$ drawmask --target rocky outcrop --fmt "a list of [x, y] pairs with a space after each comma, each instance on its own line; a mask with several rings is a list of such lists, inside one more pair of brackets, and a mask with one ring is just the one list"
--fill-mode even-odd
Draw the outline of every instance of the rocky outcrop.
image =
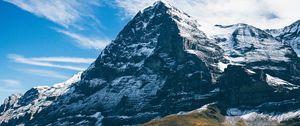
[[266, 101], [272, 97], [271, 92], [273, 92], [272, 88], [268, 85], [266, 81], [266, 76], [263, 72], [255, 73], [248, 72], [248, 71], [240, 66], [230, 66], [232, 65], [228, 66], [223, 75], [220, 79], [219, 83], [220, 85], [220, 103], [221, 103], [227, 106], [235, 107], [243, 105], [257, 105]]
[[291, 85], [295, 88], [288, 88], [283, 85], [273, 85], [272, 81], [267, 81], [272, 77], [264, 72], [260, 70], [255, 72], [244, 68], [241, 66], [235, 66], [229, 65], [225, 70], [224, 74], [221, 76], [219, 81], [220, 89], [219, 103], [227, 107], [232, 107], [251, 106], [254, 110], [253, 106], [257, 106], [266, 102], [266, 101], [271, 102], [277, 102], [285, 100], [290, 99], [296, 98], [300, 96], [299, 90], [299, 86], [295, 85]]
[[15, 104], [16, 104], [18, 100], [21, 96], [21, 94], [14, 94], [5, 99], [4, 103], [0, 106], [0, 113], [4, 112], [11, 108], [13, 108]]

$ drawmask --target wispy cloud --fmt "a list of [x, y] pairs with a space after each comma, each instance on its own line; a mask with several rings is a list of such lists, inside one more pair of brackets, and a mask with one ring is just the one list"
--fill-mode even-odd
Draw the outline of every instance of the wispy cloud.
[[[106, 40], [107, 37], [103, 34], [102, 29], [106, 29], [101, 22], [94, 12], [94, 8], [101, 7], [101, 1], [99, 0], [84, 1], [76, 0], [5, 0], [5, 1], [15, 5], [26, 11], [27, 11], [37, 16], [42, 17], [53, 22], [57, 24], [62, 27], [56, 27], [53, 29], [74, 39], [76, 43], [80, 46], [95, 49], [100, 49], [104, 48], [109, 41]], [[92, 37], [94, 36], [100, 36], [100, 38]], [[88, 32], [88, 36], [85, 34]]]
[[[286, 1], [278, 0], [179, 0], [163, 0], [168, 2], [178, 8], [186, 12], [199, 21], [203, 25], [227, 24], [242, 23], [248, 23], [256, 26], [262, 28], [280, 28], [300, 19], [300, 15], [295, 12], [300, 12], [299, 4], [300, 6], [300, 0], [284, 0]], [[126, 13], [132, 16], [140, 10], [150, 5], [157, 0], [126, 0], [118, 1], [120, 0], [115, 0], [116, 4], [115, 5], [123, 9], [125, 13]]]
[[[27, 58], [21, 55], [15, 54], [10, 54], [8, 55], [7, 56], [7, 57], [15, 62], [20, 63], [32, 65], [39, 66], [47, 67], [58, 68], [73, 70], [78, 71], [83, 71], [85, 68], [74, 66], [65, 65], [55, 64], [50, 62], [38, 61], [42, 59], [37, 58]], [[46, 60], [44, 59], [43, 59], [41, 60]], [[57, 58], [56, 60], [58, 61]], [[65, 59], [64, 61], [66, 61]], [[37, 59], [39, 60], [36, 60]]]
[[79, 63], [86, 64], [90, 64], [96, 60], [93, 58], [86, 58], [70, 57], [66, 57], [60, 56], [62, 57], [39, 57], [31, 58], [32, 60], [46, 62], [57, 62], [72, 63]]
[[125, 16], [131, 16], [135, 15], [138, 11], [146, 7], [151, 5], [152, 4], [156, 1], [158, 0], [115, 0], [115, 4], [110, 4], [112, 5], [116, 5], [116, 6], [121, 8], [122, 9], [123, 9]]
[[96, 1], [98, 0], [91, 1], [93, 2], [86, 1], [70, 0], [72, 1], [56, 0], [45, 0], [47, 1], [41, 0], [5, 0], [5, 1], [13, 4], [19, 7], [24, 10], [32, 13], [38, 16], [43, 17], [53, 22], [63, 26], [66, 27], [76, 27], [80, 26], [79, 22], [87, 19], [94, 20], [94, 21], [90, 23], [99, 22], [101, 22], [96, 18], [94, 18], [92, 10], [90, 8], [94, 6], [99, 6], [99, 2]]
[[33, 74], [38, 76], [50, 78], [65, 79], [66, 79], [69, 77], [65, 75], [57, 72], [48, 70], [34, 69], [23, 69], [21, 70], [27, 73]]
[[2, 85], [3, 88], [3, 86], [7, 88], [17, 88], [21, 86], [21, 82], [18, 80], [4, 79], [6, 80], [0, 80], [0, 84]]
[[101, 49], [102, 49], [108, 44], [109, 40], [102, 39], [90, 37], [83, 36], [79, 34], [71, 32], [64, 30], [57, 30], [57, 31], [66, 35], [73, 39], [80, 45], [84, 47], [90, 48]]

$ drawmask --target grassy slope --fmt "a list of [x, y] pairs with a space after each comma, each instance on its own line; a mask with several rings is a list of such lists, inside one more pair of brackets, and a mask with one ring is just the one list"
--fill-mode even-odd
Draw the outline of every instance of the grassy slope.
[[231, 123], [225, 121], [225, 117], [222, 115], [221, 115], [219, 110], [215, 107], [210, 107], [209, 105], [208, 109], [202, 110], [197, 110], [187, 113], [179, 115], [172, 115], [165, 117], [161, 119], [156, 119], [142, 125], [140, 126], [229, 126], [233, 125], [238, 126], [246, 126], [246, 124], [241, 120], [237, 121], [235, 124], [231, 124]]

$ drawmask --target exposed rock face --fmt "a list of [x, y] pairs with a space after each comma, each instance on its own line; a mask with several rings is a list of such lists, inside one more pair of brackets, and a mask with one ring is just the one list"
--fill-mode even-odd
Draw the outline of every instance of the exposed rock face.
[[228, 66], [223, 75], [220, 79], [220, 88], [221, 92], [220, 97], [221, 103], [228, 106], [235, 107], [243, 105], [257, 105], [266, 101], [272, 97], [271, 93], [269, 92], [273, 92], [272, 88], [267, 84], [266, 80], [266, 76], [263, 72], [257, 73], [251, 73], [247, 71], [240, 66], [230, 66], [232, 65]]
[[290, 83], [285, 82], [286, 85], [281, 85], [278, 83], [280, 79], [279, 78], [276, 82], [272, 82], [275, 78], [267, 74], [260, 70], [256, 71], [257, 72], [251, 71], [246, 69], [241, 66], [233, 66], [229, 65], [225, 70], [224, 74], [220, 77], [219, 81], [220, 89], [220, 96], [217, 98], [220, 98], [219, 102], [221, 106], [232, 107], [230, 108], [246, 107], [251, 106], [254, 110], [254, 106], [258, 106], [266, 102], [266, 101], [271, 102], [279, 102], [284, 100], [288, 100], [296, 98], [300, 96], [300, 86], [291, 84], [287, 85]]
[[5, 99], [4, 103], [0, 106], [0, 111], [1, 113], [6, 111], [11, 108], [13, 108], [14, 104], [16, 104], [18, 100], [21, 96], [20, 94], [14, 94]]
[[[154, 5], [137, 14], [132, 21], [130, 21], [110, 45], [106, 47], [94, 64], [83, 74], [81, 83], [76, 86], [74, 92], [80, 94], [84, 99], [98, 97], [94, 103], [99, 107], [95, 111], [101, 111], [104, 116], [104, 124], [108, 125], [133, 124], [140, 123], [150, 118], [167, 115], [175, 112], [191, 110], [206, 103], [212, 102], [211, 97], [215, 94], [209, 92], [214, 90], [213, 81], [214, 73], [210, 70], [221, 56], [222, 50], [216, 45], [210, 42], [203, 32], [197, 29], [197, 23], [186, 14], [171, 6], [159, 2]], [[129, 118], [120, 120], [124, 116]], [[99, 82], [94, 86], [93, 82]]]
[[[201, 25], [187, 14], [163, 2], [156, 2], [155, 4], [138, 13], [124, 28], [113, 42], [105, 48], [94, 63], [84, 72], [63, 83], [50, 87], [34, 87], [21, 96], [10, 96], [0, 108], [0, 125], [47, 125], [51, 126], [64, 125], [102, 125], [106, 126], [135, 125], [144, 123], [153, 119], [184, 111], [191, 111], [209, 103], [216, 102], [222, 114], [232, 116], [242, 116], [231, 110], [247, 111], [264, 112], [268, 113], [275, 112], [280, 114], [298, 110], [298, 107], [285, 107], [291, 105], [299, 105], [299, 65], [299, 59], [291, 47], [267, 32], [246, 24], [239, 24], [228, 26], [217, 26], [226, 31], [224, 35], [216, 35], [212, 39], [206, 36], [200, 29]], [[290, 121], [297, 118], [293, 117], [280, 120], [281, 121]]]

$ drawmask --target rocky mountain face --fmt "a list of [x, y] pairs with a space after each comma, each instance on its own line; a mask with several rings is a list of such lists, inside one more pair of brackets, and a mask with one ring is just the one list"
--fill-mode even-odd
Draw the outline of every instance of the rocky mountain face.
[[5, 101], [0, 107], [1, 116], [0, 119], [1, 125], [32, 125], [34, 124], [29, 124], [28, 122], [33, 119], [35, 115], [39, 113], [44, 109], [51, 105], [55, 104], [55, 102], [61, 95], [65, 95], [71, 92], [73, 89], [71, 85], [79, 81], [80, 79], [81, 73], [78, 73], [64, 83], [55, 84], [53, 87], [49, 87], [45, 86], [35, 87], [29, 90], [23, 95], [15, 95], [15, 94], [8, 97]]
[[300, 55], [300, 36], [299, 38], [300, 32], [300, 19], [292, 24], [281, 29], [271, 29], [265, 30], [275, 37], [285, 43], [290, 45], [298, 55], [299, 57]]
[[[272, 76], [266, 73], [262, 70], [256, 70], [255, 72], [248, 69], [246, 69], [241, 66], [229, 65], [225, 70], [223, 74], [219, 79], [220, 90], [219, 99], [219, 107], [224, 113], [236, 115], [233, 113], [231, 113], [229, 108], [233, 108], [237, 109], [237, 108], [241, 111], [245, 111], [249, 110], [254, 111], [266, 113], [279, 112], [286, 112], [299, 109], [298, 107], [293, 105], [299, 104], [296, 99], [300, 96], [300, 86], [298, 85], [292, 84], [288, 82]], [[286, 108], [285, 102], [290, 101], [294, 101], [292, 107]]]
[[300, 80], [299, 76], [300, 72], [300, 62], [298, 57], [294, 50], [289, 45], [284, 43], [265, 31], [246, 24], [234, 24], [236, 25], [224, 26], [217, 25], [221, 31], [221, 34], [214, 36], [214, 39], [218, 41], [218, 45], [225, 50], [224, 57], [234, 64], [242, 64], [247, 68], [251, 70], [262, 70], [270, 75], [289, 81], [296, 84], [300, 84]]
[[[300, 80], [300, 60], [297, 56], [295, 48], [286, 43], [295, 43], [282, 35], [275, 36], [275, 30], [263, 30], [247, 24], [238, 24], [226, 26], [215, 25], [223, 33], [210, 37], [200, 30], [201, 26], [192, 17], [170, 5], [162, 2], [156, 2], [155, 4], [141, 11], [131, 20], [111, 43], [102, 52], [94, 63], [85, 71], [76, 75], [66, 82], [49, 87], [34, 87], [23, 95], [11, 95], [0, 107], [0, 125], [6, 126], [15, 125], [47, 125], [51, 126], [64, 125], [96, 125], [113, 126], [142, 124], [151, 120], [180, 112], [185, 112], [197, 109], [206, 104], [212, 103], [219, 108], [222, 119], [218, 119], [217, 123], [226, 122], [222, 116], [234, 117], [252, 114], [254, 119], [264, 120], [277, 117], [292, 111], [294, 115], [280, 120], [275, 119], [279, 122], [298, 120], [300, 113], [298, 113]], [[256, 116], [262, 113], [269, 114], [265, 116]], [[293, 34], [289, 31], [280, 33]]]

